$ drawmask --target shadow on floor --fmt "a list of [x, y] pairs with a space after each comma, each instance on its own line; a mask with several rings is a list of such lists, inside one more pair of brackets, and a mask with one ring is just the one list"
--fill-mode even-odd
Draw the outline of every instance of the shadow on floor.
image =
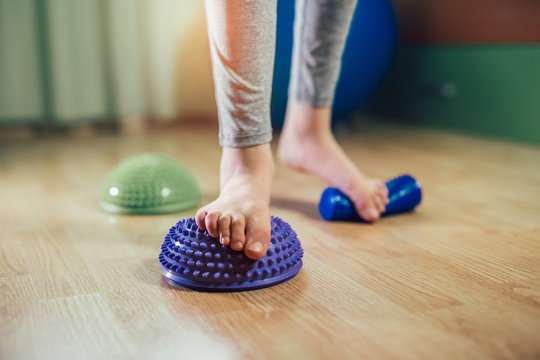
[[310, 218], [314, 220], [321, 220], [318, 210], [318, 204], [301, 200], [294, 200], [294, 199], [274, 197], [271, 202], [271, 206], [289, 210], [296, 211], [302, 213]]

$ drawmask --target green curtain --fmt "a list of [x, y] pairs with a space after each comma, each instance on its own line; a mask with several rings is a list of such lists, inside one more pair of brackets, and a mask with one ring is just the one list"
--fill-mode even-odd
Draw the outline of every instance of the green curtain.
[[0, 124], [45, 122], [53, 124], [70, 124], [89, 121], [112, 121], [116, 119], [143, 116], [151, 113], [158, 116], [174, 116], [178, 109], [174, 96], [174, 47], [195, 12], [202, 13], [204, 5], [199, 1], [157, 0], [0, 0]]

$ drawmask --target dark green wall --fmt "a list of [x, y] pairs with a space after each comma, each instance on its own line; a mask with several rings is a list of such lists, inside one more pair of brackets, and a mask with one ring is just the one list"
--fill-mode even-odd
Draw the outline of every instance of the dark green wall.
[[365, 107], [364, 111], [372, 114], [385, 116], [406, 123], [453, 130], [514, 140], [540, 144], [540, 42], [531, 44], [487, 45], [436, 45], [399, 48], [393, 66], [385, 81], [375, 95]]

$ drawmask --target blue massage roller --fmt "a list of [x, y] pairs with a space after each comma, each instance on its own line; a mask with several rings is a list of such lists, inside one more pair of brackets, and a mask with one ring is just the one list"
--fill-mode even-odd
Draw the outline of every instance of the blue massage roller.
[[303, 250], [296, 234], [288, 223], [276, 217], [271, 218], [271, 242], [268, 250], [264, 257], [258, 260], [249, 259], [244, 253], [232, 250], [229, 246], [220, 244], [218, 239], [211, 237], [208, 232], [200, 229], [193, 218], [183, 219], [170, 229], [162, 245], [159, 260], [161, 264], [161, 272], [170, 283], [200, 291], [223, 292], [252, 290], [276, 285], [292, 279], [298, 273], [302, 266]]
[[[385, 210], [382, 215], [387, 215], [410, 211], [420, 204], [422, 197], [422, 192], [420, 183], [410, 175], [406, 174], [397, 177], [386, 182], [389, 200]], [[329, 187], [322, 193], [319, 205], [319, 212], [324, 219], [330, 221], [363, 221], [356, 211], [352, 202], [343, 192], [336, 188]]]

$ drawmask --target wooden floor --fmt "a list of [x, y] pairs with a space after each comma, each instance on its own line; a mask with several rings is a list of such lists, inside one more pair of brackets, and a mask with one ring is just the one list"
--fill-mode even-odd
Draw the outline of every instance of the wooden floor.
[[6, 359], [306, 359], [468, 359], [540, 359], [540, 148], [409, 129], [369, 126], [358, 134], [342, 137], [340, 141], [360, 166], [375, 176], [389, 178], [405, 171], [416, 175], [423, 183], [425, 200], [415, 213], [386, 218], [374, 225], [322, 222], [317, 212], [317, 202], [324, 185], [316, 179], [278, 166], [273, 191], [272, 213], [287, 220], [297, 232], [305, 250], [304, 267], [295, 279], [276, 287], [244, 293], [200, 293], [171, 286], [161, 276], [157, 257], [164, 234], [180, 218], [194, 215], [195, 210], [160, 216], [115, 216], [98, 210], [97, 193], [101, 178], [114, 164], [129, 155], [151, 150], [172, 155], [190, 167], [200, 181], [205, 203], [217, 195], [219, 149], [214, 128], [155, 129], [145, 134], [110, 135], [8, 140], [0, 141], [0, 359]]

